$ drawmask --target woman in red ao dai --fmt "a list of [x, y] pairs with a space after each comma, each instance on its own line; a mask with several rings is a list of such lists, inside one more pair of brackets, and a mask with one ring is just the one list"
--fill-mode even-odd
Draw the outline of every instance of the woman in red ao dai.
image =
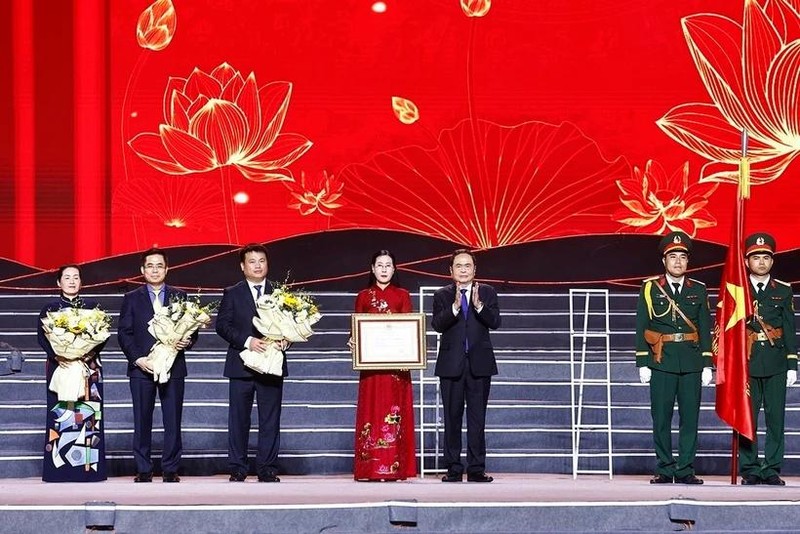
[[[416, 464], [412, 386], [410, 371], [399, 370], [361, 371], [360, 375], [356, 421], [354, 471], [355, 481], [392, 481], [415, 477], [417, 473]], [[372, 255], [369, 285], [356, 296], [355, 313], [408, 313], [412, 312], [410, 295], [407, 290], [397, 286], [394, 279], [395, 269], [395, 257], [389, 250], [381, 250]]]

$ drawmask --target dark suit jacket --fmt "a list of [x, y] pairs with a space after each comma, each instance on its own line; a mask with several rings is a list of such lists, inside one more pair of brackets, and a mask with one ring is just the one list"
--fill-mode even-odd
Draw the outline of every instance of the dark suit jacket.
[[[474, 376], [491, 376], [497, 374], [497, 366], [489, 331], [500, 327], [501, 319], [496, 291], [491, 286], [481, 283], [478, 288], [480, 301], [484, 304], [479, 314], [470, 301], [468, 320], [464, 319], [463, 314], [454, 315], [452, 309], [456, 288], [455, 284], [451, 284], [436, 291], [434, 295], [432, 325], [435, 330], [442, 334], [435, 371], [436, 375], [442, 377], [461, 377], [467, 357], [469, 358], [470, 368]], [[468, 339], [469, 352], [465, 355], [464, 348], [465, 335]]]
[[[118, 337], [119, 344], [129, 363], [127, 373], [128, 377], [135, 377], [152, 379], [152, 375], [141, 370], [135, 363], [138, 358], [146, 356], [155, 344], [156, 340], [148, 331], [148, 322], [153, 318], [154, 312], [148, 293], [146, 285], [125, 294], [123, 299], [119, 316]], [[182, 378], [187, 376], [187, 370], [184, 351], [179, 351], [171, 370], [170, 377]], [[186, 298], [186, 293], [170, 286], [165, 285], [164, 301], [167, 305], [172, 297]], [[190, 346], [197, 340], [198, 332], [192, 335]]]
[[[240, 352], [246, 348], [245, 344], [248, 337], [259, 338], [263, 337], [253, 324], [253, 319], [256, 315], [256, 308], [251, 288], [252, 287], [244, 280], [224, 290], [223, 297], [217, 314], [216, 325], [216, 333], [229, 343], [224, 371], [224, 376], [230, 378], [251, 378], [260, 374], [245, 366], [240, 356]], [[271, 293], [273, 289], [271, 282], [265, 281], [265, 294]], [[283, 376], [288, 376], [286, 359], [284, 357]]]

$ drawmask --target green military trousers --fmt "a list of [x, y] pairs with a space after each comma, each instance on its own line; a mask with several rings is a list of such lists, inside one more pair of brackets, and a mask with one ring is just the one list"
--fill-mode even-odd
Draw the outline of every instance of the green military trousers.
[[786, 398], [786, 373], [781, 373], [768, 377], [750, 377], [749, 381], [754, 424], [757, 428], [758, 415], [763, 404], [766, 427], [766, 436], [764, 448], [764, 461], [759, 463], [758, 454], [758, 441], [757, 437], [752, 441], [740, 436], [739, 441], [739, 471], [742, 476], [754, 476], [764, 480], [774, 475], [779, 475], [783, 459], [785, 446], [784, 439], [785, 406]]
[[[681, 478], [695, 474], [694, 465], [698, 439], [697, 431], [701, 398], [701, 372], [673, 373], [653, 369], [650, 383], [651, 411], [653, 422], [653, 438], [657, 461], [656, 475]], [[671, 432], [675, 401], [678, 403], [679, 422], [678, 458], [677, 463], [673, 455]]]

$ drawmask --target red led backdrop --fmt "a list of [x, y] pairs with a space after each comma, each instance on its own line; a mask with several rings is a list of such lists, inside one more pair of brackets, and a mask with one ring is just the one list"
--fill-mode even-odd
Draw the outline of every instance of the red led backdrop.
[[39, 268], [132, 252], [152, 245], [233, 244], [355, 228], [396, 230], [480, 248], [492, 248], [568, 236], [662, 233], [679, 228], [708, 243], [727, 244], [743, 128], [748, 130], [753, 184], [745, 230], [766, 229], [774, 233], [782, 250], [800, 249], [797, 202], [800, 132], [800, 0], [572, 0], [552, 3], [527, 0], [286, 0], [60, 1], [9, 0], [0, 4], [0, 60], [9, 74], [0, 81], [0, 202], [2, 206], [0, 256]]

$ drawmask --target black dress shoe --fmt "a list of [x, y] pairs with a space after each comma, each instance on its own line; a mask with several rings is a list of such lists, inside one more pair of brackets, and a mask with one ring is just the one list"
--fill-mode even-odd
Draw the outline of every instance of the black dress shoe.
[[761, 482], [766, 485], [779, 486], [784, 486], [786, 482], [776, 474], [768, 477]]
[[489, 483], [493, 481], [493, 477], [489, 476], [484, 472], [478, 473], [469, 473], [467, 477], [467, 482]]
[[162, 476], [162, 481], [166, 483], [176, 483], [180, 482], [180, 477], [174, 472], [164, 472]]
[[650, 484], [669, 484], [673, 483], [673, 478], [669, 476], [663, 474], [659, 474], [650, 479]]
[[684, 477], [675, 477], [675, 483], [680, 484], [696, 485], [700, 485], [704, 483], [702, 479], [699, 478], [692, 474], [693, 475], [688, 475]]
[[280, 482], [280, 480], [278, 476], [274, 475], [266, 475], [262, 476], [259, 476], [258, 479], [259, 482]]
[[761, 479], [755, 475], [746, 475], [742, 477], [741, 482], [740, 480], [741, 485], [758, 485], [762, 483]]
[[449, 472], [442, 477], [442, 482], [462, 482], [463, 477], [463, 473]]
[[152, 472], [144, 472], [140, 473], [137, 473], [137, 474], [134, 479], [135, 484], [136, 483], [147, 483], [152, 482], [152, 478], [153, 478]]
[[242, 473], [239, 472], [235, 473], [231, 473], [229, 480], [231, 482], [244, 482], [247, 476], [245, 473]]

